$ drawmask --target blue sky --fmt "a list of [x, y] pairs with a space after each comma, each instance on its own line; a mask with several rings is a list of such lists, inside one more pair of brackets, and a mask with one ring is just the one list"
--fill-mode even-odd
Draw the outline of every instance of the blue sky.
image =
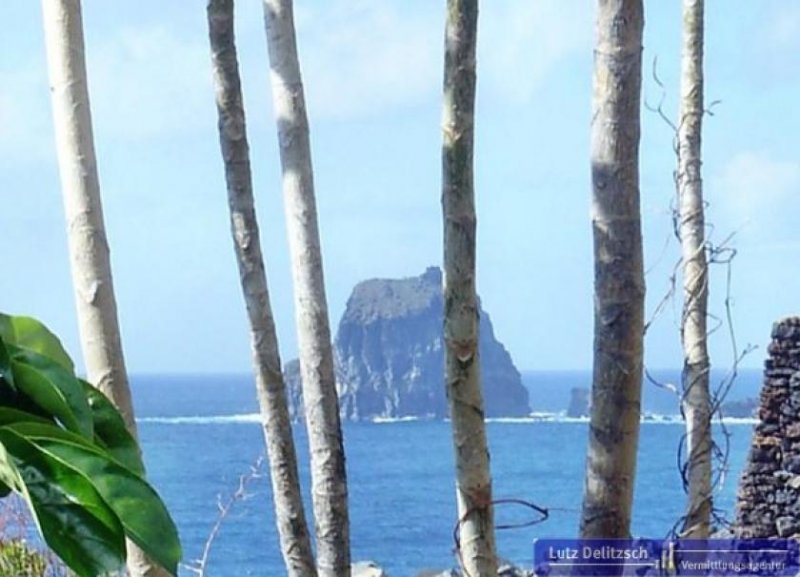
[[[194, 0], [116, 2], [84, 0], [84, 20], [98, 162], [126, 354], [131, 372], [243, 372], [249, 370], [248, 336], [230, 236], [206, 38], [205, 2]], [[592, 366], [592, 251], [590, 227], [589, 134], [594, 3], [588, 0], [484, 0], [479, 22], [476, 178], [479, 218], [479, 290], [498, 334], [522, 369], [583, 369]], [[415, 275], [441, 261], [440, 172], [440, 109], [444, 0], [296, 0], [299, 47], [308, 100], [329, 305], [335, 328], [353, 284], [365, 278]], [[722, 100], [706, 120], [704, 171], [713, 241], [735, 232], [732, 298], [739, 343], [760, 345], [745, 364], [760, 365], [773, 319], [799, 312], [800, 115], [793, 113], [800, 88], [800, 3], [776, 0], [737, 3], [709, 0], [707, 8], [707, 101]], [[0, 226], [4, 236], [1, 310], [40, 317], [62, 335], [71, 352], [79, 354], [53, 137], [39, 2], [10, 0], [3, 5], [8, 26], [0, 41]], [[291, 288], [260, 1], [238, 1], [238, 37], [262, 239], [284, 360], [295, 355]], [[654, 113], [643, 111], [641, 173], [649, 315], [666, 292], [679, 249], [670, 236], [673, 158], [670, 130]], [[646, 2], [644, 100], [656, 104], [663, 93], [652, 79], [654, 58], [666, 90], [665, 111], [674, 118], [679, 77], [680, 2]], [[676, 300], [656, 321], [646, 337], [646, 360], [651, 367], [679, 367]], [[712, 313], [723, 314], [725, 271], [719, 266], [712, 279]], [[712, 362], [721, 367], [731, 363], [729, 340], [720, 332], [712, 342]]]

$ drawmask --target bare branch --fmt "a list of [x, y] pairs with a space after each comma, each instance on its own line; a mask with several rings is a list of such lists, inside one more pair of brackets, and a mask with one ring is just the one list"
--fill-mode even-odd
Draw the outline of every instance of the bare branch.
[[218, 515], [204, 545], [200, 558], [182, 566], [187, 570], [199, 577], [206, 577], [211, 550], [222, 528], [223, 523], [230, 514], [236, 503], [246, 500], [252, 496], [246, 491], [251, 482], [263, 476], [262, 472], [264, 457], [260, 455], [251, 466], [249, 471], [239, 477], [237, 489], [224, 500], [221, 494], [217, 496]]

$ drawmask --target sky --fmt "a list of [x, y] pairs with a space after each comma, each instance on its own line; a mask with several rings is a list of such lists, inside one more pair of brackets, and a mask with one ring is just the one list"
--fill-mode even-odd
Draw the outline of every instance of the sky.
[[[201, 0], [83, 1], [84, 24], [96, 149], [124, 346], [131, 373], [228, 373], [250, 371], [248, 331], [229, 230], [222, 161], [219, 152], [204, 4]], [[592, 361], [593, 312], [589, 150], [594, 2], [587, 0], [484, 0], [479, 19], [475, 165], [478, 220], [478, 289], [496, 332], [521, 370], [588, 369]], [[334, 331], [353, 285], [367, 278], [413, 276], [442, 261], [440, 129], [444, 0], [295, 0], [298, 43], [308, 103], [322, 246], [331, 320]], [[714, 114], [704, 119], [704, 174], [710, 242], [735, 249], [729, 292], [725, 265], [714, 266], [711, 281], [711, 313], [724, 319], [728, 292], [738, 348], [759, 346], [742, 364], [760, 367], [773, 320], [800, 312], [800, 154], [800, 115], [794, 113], [800, 82], [800, 3], [788, 0], [708, 1], [706, 11], [706, 100]], [[81, 365], [55, 153], [39, 2], [5, 0], [6, 30], [0, 38], [0, 226], [3, 236], [0, 311], [37, 316], [54, 329]], [[654, 315], [669, 288], [680, 250], [671, 233], [674, 158], [671, 129], [652, 109], [660, 103], [669, 119], [677, 116], [680, 45], [680, 1], [646, 1], [641, 156], [641, 192], [650, 325], [646, 339], [646, 364], [656, 369], [682, 365], [677, 325], [681, 303], [674, 299]], [[296, 356], [290, 274], [261, 4], [258, 0], [237, 1], [237, 35], [263, 249], [284, 361]], [[711, 337], [712, 365], [729, 367], [734, 354], [725, 326]]]

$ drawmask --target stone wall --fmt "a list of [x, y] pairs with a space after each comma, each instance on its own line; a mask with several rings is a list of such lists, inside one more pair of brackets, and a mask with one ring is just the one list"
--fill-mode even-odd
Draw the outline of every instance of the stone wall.
[[740, 482], [734, 528], [735, 535], [743, 538], [800, 537], [800, 317], [789, 317], [774, 324], [772, 331], [772, 340], [768, 348], [768, 358], [765, 363], [764, 379], [758, 414], [759, 421], [755, 427], [748, 461]]

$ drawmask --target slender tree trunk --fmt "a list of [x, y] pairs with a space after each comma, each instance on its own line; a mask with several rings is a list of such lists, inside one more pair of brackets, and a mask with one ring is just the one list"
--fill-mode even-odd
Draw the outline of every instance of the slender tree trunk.
[[704, 210], [701, 169], [701, 144], [704, 90], [703, 83], [704, 0], [683, 0], [683, 41], [678, 153], [679, 163], [677, 177], [680, 218], [680, 234], [683, 262], [683, 294], [682, 337], [684, 353], [683, 384], [683, 406], [686, 419], [688, 460], [686, 472], [688, 484], [688, 501], [683, 535], [690, 538], [707, 538], [710, 532], [712, 500], [711, 440], [711, 404], [709, 390], [709, 360], [707, 346], [708, 271], [705, 250], [704, 225]]
[[276, 116], [283, 177], [283, 189], [293, 277], [296, 321], [305, 413], [311, 456], [312, 490], [317, 546], [317, 570], [322, 577], [348, 577], [350, 573], [350, 559], [348, 499], [344, 450], [337, 394], [314, 191], [308, 123], [294, 28], [292, 0], [264, 0], [265, 25], [270, 63], [274, 111]]
[[295, 447], [293, 439], [276, 331], [272, 312], [255, 211], [247, 134], [234, 32], [234, 0], [209, 0], [207, 7], [212, 61], [219, 123], [220, 144], [225, 167], [231, 226], [241, 283], [251, 329], [251, 344], [257, 391], [269, 461], [276, 519], [283, 557], [290, 577], [317, 577], [301, 493]]
[[643, 354], [644, 296], [643, 260], [640, 215], [638, 161], [640, 132], [640, 109], [643, 9], [641, 0], [599, 0], [597, 11], [591, 156], [593, 195], [592, 211], [595, 263], [595, 305], [594, 368], [590, 431], [581, 530], [582, 538], [624, 538], [629, 537], [639, 432]]
[[[122, 348], [110, 262], [109, 248], [105, 231], [93, 137], [84, 52], [83, 32], [80, 0], [43, 0], [42, 4], [57, 152], [64, 201], [71, 266], [81, 344], [88, 380], [106, 394], [120, 411], [130, 432], [136, 437], [134, 414]], [[165, 570], [154, 565], [135, 544], [128, 540], [128, 569], [132, 577], [160, 577], [168, 575]]]
[[476, 222], [473, 175], [474, 114], [476, 75], [476, 46], [478, 11], [478, 0], [448, 0], [445, 39], [443, 126], [443, 180], [442, 197], [444, 237], [444, 323], [446, 387], [452, 424], [456, 469], [456, 490], [459, 520], [459, 561], [465, 574], [474, 577], [497, 576], [497, 569], [489, 460], [480, 377], [479, 346], [479, 311], [476, 293]]

